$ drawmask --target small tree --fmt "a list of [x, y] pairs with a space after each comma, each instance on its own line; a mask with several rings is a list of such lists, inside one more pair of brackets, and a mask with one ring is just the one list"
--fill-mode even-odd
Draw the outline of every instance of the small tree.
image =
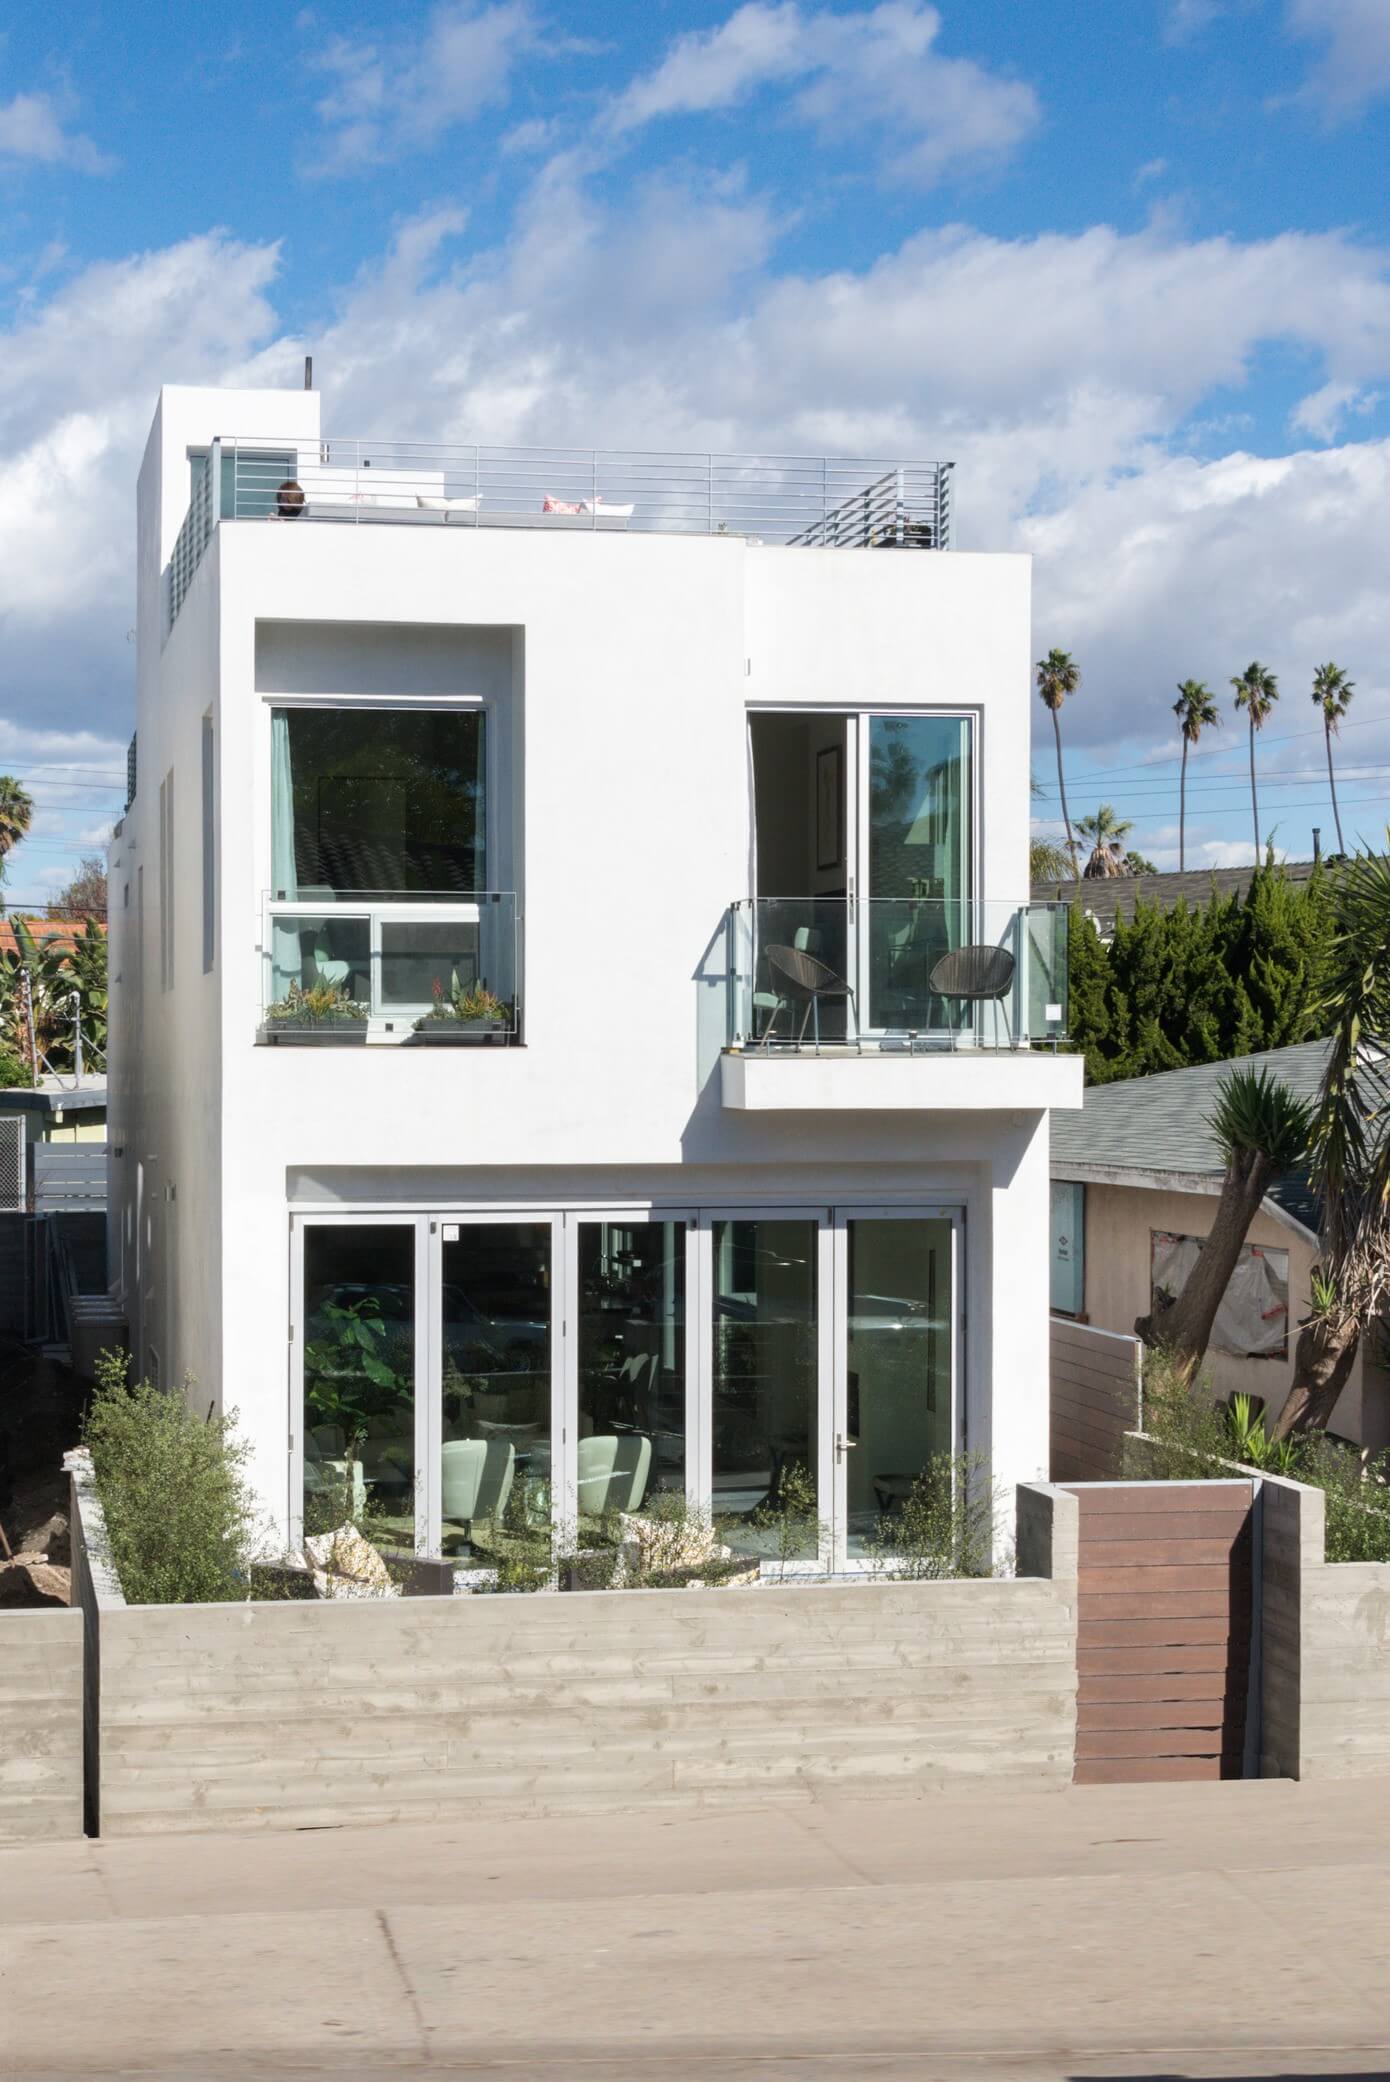
[[114, 1563], [127, 1603], [175, 1604], [231, 1601], [246, 1596], [255, 1511], [244, 1471], [250, 1448], [235, 1436], [235, 1412], [199, 1419], [182, 1396], [163, 1393], [147, 1381], [128, 1386], [129, 1361], [123, 1353], [104, 1352], [98, 1360], [96, 1387], [84, 1427]]
[[108, 898], [106, 866], [100, 856], [83, 856], [73, 878], [55, 897], [50, 908], [55, 915], [77, 919], [106, 919]]
[[1312, 1122], [1312, 1110], [1269, 1070], [1230, 1072], [1220, 1081], [1216, 1106], [1207, 1120], [1226, 1158], [1226, 1174], [1211, 1227], [1189, 1279], [1177, 1299], [1135, 1322], [1135, 1332], [1146, 1345], [1164, 1347], [1181, 1377], [1190, 1381], [1205, 1355], [1217, 1311], [1240, 1256], [1250, 1224], [1271, 1182], [1296, 1162], [1307, 1149]]

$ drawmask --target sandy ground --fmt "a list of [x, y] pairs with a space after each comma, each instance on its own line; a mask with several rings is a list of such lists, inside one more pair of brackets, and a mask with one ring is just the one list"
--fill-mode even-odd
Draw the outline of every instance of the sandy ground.
[[1052, 2082], [1060, 2079], [1381, 2076], [1390, 2071], [1390, 1782], [1259, 1783], [981, 1793], [659, 1817], [481, 1818], [448, 1826], [74, 1843], [0, 1853], [0, 2075], [33, 2082], [139, 2076], [149, 2082], [374, 2082], [417, 2075], [486, 2082]]

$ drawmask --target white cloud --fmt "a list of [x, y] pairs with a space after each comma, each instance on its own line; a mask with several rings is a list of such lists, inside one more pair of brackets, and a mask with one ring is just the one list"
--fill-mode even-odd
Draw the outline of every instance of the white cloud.
[[1390, 7], [1385, 0], [1287, 0], [1287, 23], [1294, 35], [1317, 40], [1326, 46], [1310, 77], [1306, 91], [1334, 118], [1354, 114], [1376, 97], [1390, 91]]
[[91, 139], [68, 128], [67, 119], [71, 112], [68, 97], [38, 92], [16, 94], [9, 102], [0, 106], [0, 162], [23, 163], [66, 168], [87, 173], [106, 173], [115, 169], [116, 161], [100, 152]]
[[1168, 161], [1160, 157], [1148, 161], [1139, 167], [1134, 177], [1133, 186], [1139, 188], [1162, 178], [1168, 169]]
[[992, 72], [970, 59], [943, 56], [936, 47], [942, 24], [939, 11], [922, 0], [883, 0], [875, 7], [844, 12], [805, 9], [795, 0], [750, 0], [716, 29], [681, 36], [655, 71], [633, 82], [611, 107], [607, 126], [618, 135], [667, 116], [729, 110], [767, 86], [794, 87], [793, 113], [825, 139], [868, 135], [877, 141], [883, 171], [892, 178], [929, 184], [952, 167], [994, 163], [1006, 157], [1037, 125], [1040, 108], [1031, 85]]
[[505, 101], [514, 65], [538, 43], [535, 24], [526, 0], [498, 0], [496, 5], [473, 6], [469, 0], [447, 0], [432, 11], [422, 36], [388, 48], [335, 36], [318, 56], [317, 65], [333, 82], [317, 109], [330, 134], [325, 148], [308, 169], [319, 174], [345, 173], [390, 160], [433, 146], [451, 126], [473, 120], [485, 107]]

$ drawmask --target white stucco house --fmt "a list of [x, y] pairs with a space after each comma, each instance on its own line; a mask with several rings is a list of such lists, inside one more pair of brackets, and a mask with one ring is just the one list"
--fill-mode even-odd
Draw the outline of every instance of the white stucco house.
[[164, 389], [138, 481], [138, 711], [129, 805], [111, 846], [111, 1193], [115, 1271], [142, 1371], [239, 1413], [264, 1511], [289, 1536], [346, 1486], [425, 1552], [470, 1556], [507, 1512], [566, 1521], [672, 1490], [749, 1526], [795, 1488], [814, 1491], [824, 1553], [849, 1567], [932, 1454], [985, 1455], [1002, 1485], [1047, 1473], [1049, 1108], [1081, 1104], [1081, 1061], [1065, 1052], [1065, 912], [1028, 902], [1029, 560], [950, 550], [950, 466], [408, 447], [325, 436], [315, 392]]

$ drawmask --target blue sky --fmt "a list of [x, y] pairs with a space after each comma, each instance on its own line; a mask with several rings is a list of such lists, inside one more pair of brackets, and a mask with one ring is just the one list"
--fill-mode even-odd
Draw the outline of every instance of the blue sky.
[[[131, 719], [131, 511], [134, 465], [160, 381], [291, 381], [312, 349], [329, 427], [419, 437], [952, 454], [963, 542], [971, 548], [1026, 548], [1036, 556], [1037, 644], [1072, 648], [1084, 680], [1064, 719], [1073, 810], [1114, 801], [1159, 863], [1176, 861], [1174, 681], [1207, 678], [1229, 712], [1227, 679], [1255, 655], [1279, 671], [1283, 697], [1261, 744], [1265, 821], [1294, 856], [1332, 827], [1310, 673], [1328, 655], [1350, 668], [1358, 689], [1340, 748], [1346, 833], [1377, 834], [1390, 814], [1390, 620], [1384, 574], [1390, 495], [1390, 7], [1385, 0], [1138, 0], [1048, 9], [995, 1], [818, 6], [793, 0], [544, 9], [537, 0], [294, 9], [234, 2], [218, 10], [65, 4], [10, 20], [0, 51], [0, 762], [29, 778], [41, 815], [11, 878], [12, 896], [41, 896], [102, 831]], [[1203, 743], [1191, 774], [1188, 862], [1248, 858], [1251, 842], [1242, 741], [1227, 727]], [[1051, 734], [1039, 709], [1036, 770], [1052, 787]]]

